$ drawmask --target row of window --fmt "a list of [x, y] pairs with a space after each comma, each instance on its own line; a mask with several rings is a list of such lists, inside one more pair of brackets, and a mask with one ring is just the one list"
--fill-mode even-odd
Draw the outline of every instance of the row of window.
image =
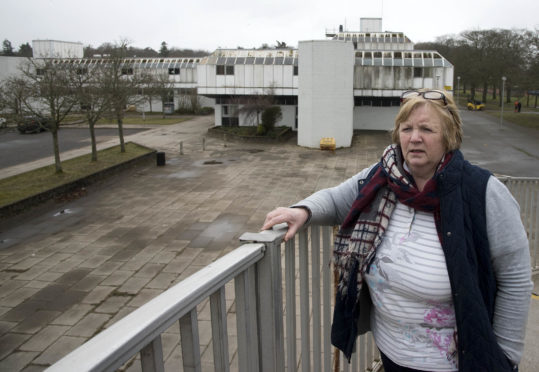
[[[234, 75], [234, 66], [232, 65], [216, 65], [216, 75]], [[293, 66], [293, 75], [296, 76], [298, 75], [298, 66]]]
[[[239, 95], [237, 96], [215, 96], [215, 103], [219, 105], [226, 105], [222, 107], [225, 107], [231, 105], [237, 105], [246, 104], [250, 103], [253, 96], [245, 95]], [[282, 106], [289, 105], [298, 105], [298, 97], [290, 95], [287, 96], [283, 95], [277, 95], [272, 97], [273, 104]]]
[[427, 59], [431, 58], [440, 59], [443, 57], [438, 53], [426, 52], [400, 52], [394, 51], [396, 52], [388, 51], [384, 52], [378, 51], [373, 52], [369, 51], [359, 51], [355, 53], [356, 58], [387, 58], [392, 59], [390, 58], [397, 59], [408, 58], [423, 59], [421, 58]]
[[[133, 75], [134, 71], [135, 70], [131, 67], [123, 67], [121, 73], [122, 71], [122, 75]], [[180, 68], [169, 68], [168, 70], [168, 74], [171, 75], [179, 75], [180, 73]]]
[[[169, 59], [171, 58], [163, 59], [144, 59], [141, 58], [137, 59], [125, 59], [121, 62], [136, 65], [141, 64], [174, 63], [191, 63], [191, 64], [200, 62], [200, 58], [185, 58]], [[107, 64], [111, 61], [106, 57], [101, 59], [99, 58], [69, 59], [57, 59], [53, 60], [53, 64]]]

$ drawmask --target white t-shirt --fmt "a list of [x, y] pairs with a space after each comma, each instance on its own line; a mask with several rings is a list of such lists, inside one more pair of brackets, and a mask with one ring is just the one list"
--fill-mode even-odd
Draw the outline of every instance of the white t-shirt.
[[376, 343], [382, 352], [394, 362], [402, 366], [416, 369], [434, 371], [457, 371], [456, 353], [451, 353], [454, 349], [455, 317], [450, 284], [444, 254], [437, 234], [433, 214], [417, 211], [397, 201], [396, 207], [366, 278], [375, 310], [371, 314], [371, 326]]

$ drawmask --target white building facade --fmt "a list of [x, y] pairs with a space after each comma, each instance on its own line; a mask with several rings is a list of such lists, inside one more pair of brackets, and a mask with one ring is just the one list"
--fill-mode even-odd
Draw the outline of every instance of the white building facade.
[[83, 58], [83, 44], [79, 42], [72, 42], [52, 40], [33, 40], [32, 42], [33, 58]]
[[400, 103], [400, 96], [405, 90], [425, 88], [453, 91], [453, 65], [436, 51], [414, 50], [414, 44], [401, 32], [381, 32], [381, 18], [362, 19], [360, 32], [345, 31], [341, 26], [338, 32], [326, 32], [327, 40], [300, 41], [298, 49], [268, 50], [217, 50], [210, 56], [201, 60], [197, 68], [198, 79], [197, 83], [198, 93], [215, 99], [215, 125], [256, 125], [251, 118], [242, 117], [242, 108], [253, 96], [271, 94], [283, 113], [282, 119], [277, 125], [289, 126], [298, 132], [298, 144], [307, 147], [319, 148], [322, 137], [334, 137], [337, 147], [350, 147], [353, 130], [388, 130], [392, 128]]
[[[245, 111], [246, 106], [263, 97], [271, 97], [273, 104], [281, 107], [282, 118], [276, 125], [289, 127], [298, 132], [298, 144], [307, 147], [318, 148], [323, 137], [333, 137], [337, 147], [350, 147], [354, 130], [388, 130], [392, 128], [400, 103], [400, 96], [405, 90], [425, 88], [453, 91], [453, 65], [435, 50], [414, 50], [414, 44], [401, 32], [382, 32], [382, 20], [378, 18], [363, 18], [359, 32], [345, 31], [341, 25], [338, 31], [326, 32], [325, 40], [300, 41], [298, 49], [232, 50], [218, 50], [204, 58], [127, 58], [122, 62], [127, 75], [144, 70], [156, 74], [167, 74], [173, 93], [171, 101], [166, 103], [177, 109], [188, 103], [193, 95], [197, 95], [201, 106], [215, 106], [215, 126], [239, 126], [256, 125], [259, 119]], [[105, 58], [82, 58], [82, 44], [47, 40], [33, 41], [34, 58], [57, 58], [59, 63], [78, 64], [83, 69], [107, 62]], [[0, 58], [0, 74], [5, 77], [23, 59], [11, 60]], [[157, 99], [152, 108], [157, 111], [165, 109]], [[146, 111], [152, 106], [146, 104], [138, 109]]]

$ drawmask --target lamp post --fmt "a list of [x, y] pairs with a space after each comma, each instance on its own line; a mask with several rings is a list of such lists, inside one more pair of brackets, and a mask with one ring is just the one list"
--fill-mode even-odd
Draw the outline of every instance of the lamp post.
[[142, 118], [144, 122], [145, 120], [145, 108], [144, 91], [144, 86], [141, 87], [142, 103]]
[[504, 87], [506, 79], [506, 77], [504, 76], [502, 76], [502, 84], [501, 101], [501, 105], [500, 122], [500, 129], [502, 126], [503, 120], [504, 102]]
[[459, 101], [460, 87], [460, 81], [461, 77], [459, 76], [457, 76], [457, 106], [459, 105]]

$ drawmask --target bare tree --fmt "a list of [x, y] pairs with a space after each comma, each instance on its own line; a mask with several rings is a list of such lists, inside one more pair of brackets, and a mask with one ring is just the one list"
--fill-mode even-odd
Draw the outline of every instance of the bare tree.
[[252, 124], [259, 126], [261, 123], [261, 115], [264, 110], [274, 105], [274, 89], [273, 85], [266, 90], [264, 94], [248, 96], [236, 99], [239, 104], [243, 104], [239, 111], [241, 113], [244, 115], [246, 121], [251, 121]]
[[47, 123], [46, 129], [52, 134], [56, 173], [61, 173], [62, 169], [60, 159], [58, 137], [58, 131], [61, 125], [72, 111], [77, 102], [74, 93], [75, 88], [74, 77], [76, 73], [74, 67], [69, 63], [53, 63], [53, 60], [30, 60], [20, 68], [24, 78], [16, 82], [23, 93], [20, 98], [21, 102], [19, 116], [29, 114], [37, 117], [40, 124]]
[[76, 70], [75, 90], [77, 98], [80, 103], [80, 108], [89, 126], [92, 152], [91, 157], [91, 161], [97, 161], [97, 151], [95, 131], [95, 125], [99, 119], [110, 109], [108, 93], [109, 89], [108, 85], [110, 82], [105, 71], [106, 67], [102, 65], [97, 65], [90, 69], [84, 68], [80, 68]]
[[14, 118], [21, 116], [23, 111], [22, 102], [23, 98], [26, 94], [26, 81], [20, 77], [12, 76], [3, 82], [0, 88], [0, 112], [5, 114]]
[[155, 98], [161, 99], [163, 116], [165, 104], [173, 101], [174, 94], [173, 93], [173, 84], [170, 80], [168, 72], [162, 70], [153, 72], [145, 71], [139, 77], [141, 86], [140, 93], [144, 101], [149, 103], [150, 108], [150, 112], [153, 112], [152, 103]]
[[104, 78], [108, 81], [106, 93], [109, 99], [111, 112], [117, 121], [121, 152], [125, 152], [125, 145], [123, 131], [123, 122], [125, 115], [125, 111], [128, 105], [136, 105], [141, 99], [138, 90], [144, 82], [143, 74], [139, 71], [135, 70], [125, 57], [128, 43], [127, 41], [121, 41], [112, 52], [110, 56], [105, 61]]

